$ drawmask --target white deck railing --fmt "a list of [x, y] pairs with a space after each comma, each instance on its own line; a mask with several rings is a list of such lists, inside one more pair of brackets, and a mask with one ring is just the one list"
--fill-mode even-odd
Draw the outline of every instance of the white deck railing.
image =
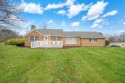
[[33, 41], [35, 42], [31, 42], [31, 48], [62, 48], [63, 43], [61, 42], [63, 41]]

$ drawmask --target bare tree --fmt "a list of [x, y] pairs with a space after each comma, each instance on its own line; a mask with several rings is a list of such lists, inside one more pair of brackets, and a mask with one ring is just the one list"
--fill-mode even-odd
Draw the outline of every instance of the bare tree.
[[24, 22], [20, 19], [19, 15], [19, 11], [18, 6], [12, 3], [8, 0], [0, 0], [0, 29], [6, 29], [10, 28], [8, 29], [12, 28], [16, 28], [16, 29], [20, 27], [21, 26], [19, 26], [21, 22]]
[[0, 42], [5, 42], [6, 40], [19, 37], [19, 35], [15, 32], [11, 30], [7, 29], [4, 29], [0, 30]]
[[42, 27], [44, 28], [42, 29], [46, 29], [47, 27], [47, 23], [43, 23]]
[[125, 42], [125, 32], [122, 32], [119, 36], [121, 42]]
[[112, 42], [125, 42], [125, 32], [120, 33], [118, 34], [119, 33], [111, 34], [104, 34], [106, 38], [107, 39], [111, 41]]
[[19, 11], [20, 11], [17, 5], [12, 3], [8, 0], [0, 0], [0, 42], [3, 42], [7, 40], [12, 38], [19, 37], [16, 32], [12, 31], [12, 29], [19, 29], [23, 27], [19, 26], [22, 24], [20, 23], [24, 23], [21, 19], [19, 15]]

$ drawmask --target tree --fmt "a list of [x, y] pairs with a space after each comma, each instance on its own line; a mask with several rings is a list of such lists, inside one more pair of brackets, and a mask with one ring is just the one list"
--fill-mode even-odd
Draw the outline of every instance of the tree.
[[21, 23], [23, 22], [19, 16], [19, 9], [17, 5], [12, 3], [8, 0], [0, 0], [0, 29], [6, 29], [10, 28], [8, 29], [13, 28], [17, 28], [15, 29], [19, 28]]
[[43, 29], [46, 29], [47, 27], [47, 23], [43, 23]]
[[110, 34], [104, 34], [106, 38], [107, 39], [111, 41], [112, 42], [125, 42], [125, 32], [120, 32], [122, 33]]
[[105, 46], [107, 46], [111, 43], [110, 42], [109, 40], [105, 40]]
[[103, 35], [103, 33], [99, 32], [99, 34]]
[[7, 29], [4, 29], [0, 30], [0, 42], [5, 42], [6, 40], [19, 37], [19, 35], [15, 32], [11, 30]]
[[120, 41], [123, 42], [125, 42], [125, 32], [123, 32], [118, 36], [120, 37]]

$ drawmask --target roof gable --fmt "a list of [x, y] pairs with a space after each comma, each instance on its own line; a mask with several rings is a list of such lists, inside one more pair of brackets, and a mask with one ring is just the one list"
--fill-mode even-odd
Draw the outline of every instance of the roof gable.
[[41, 35], [42, 35], [40, 32], [35, 29], [34, 29], [30, 31], [24, 36], [26, 36], [30, 34], [31, 33], [35, 30], [37, 32]]

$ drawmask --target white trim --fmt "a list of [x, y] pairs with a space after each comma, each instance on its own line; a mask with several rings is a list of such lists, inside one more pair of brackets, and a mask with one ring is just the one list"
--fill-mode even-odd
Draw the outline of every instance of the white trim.
[[56, 36], [61, 37], [59, 36], [63, 37], [60, 35], [50, 35], [52, 36]]
[[[97, 43], [98, 41], [98, 39], [99, 38], [91, 38], [90, 37], [90, 42], [93, 43]], [[91, 41], [92, 39], [96, 39], [97, 41], [95, 42], [93, 42]]]
[[[30, 39], [31, 35], [29, 38], [29, 42], [31, 42], [33, 41], [30, 41]], [[34, 38], [34, 40], [33, 43], [35, 40], [35, 36], [33, 36]], [[40, 37], [38, 36], [39, 38], [38, 42], [40, 39]]]
[[[31, 42], [30, 39], [31, 36], [29, 36], [29, 42]], [[34, 37], [34, 36], [33, 35], [33, 37]]]
[[[61, 36], [53, 36], [52, 39], [52, 41], [58, 41], [62, 40], [62, 37]], [[53, 40], [54, 38], [55, 37], [55, 40]], [[57, 39], [60, 38], [60, 40]]]
[[78, 44], [76, 43], [64, 43], [67, 44]]
[[[73, 44], [77, 44], [77, 37], [65, 37], [65, 44]], [[71, 40], [70, 43], [69, 42], [68, 40], [68, 43], [66, 39], [69, 38]], [[74, 41], [75, 39], [75, 43]]]

